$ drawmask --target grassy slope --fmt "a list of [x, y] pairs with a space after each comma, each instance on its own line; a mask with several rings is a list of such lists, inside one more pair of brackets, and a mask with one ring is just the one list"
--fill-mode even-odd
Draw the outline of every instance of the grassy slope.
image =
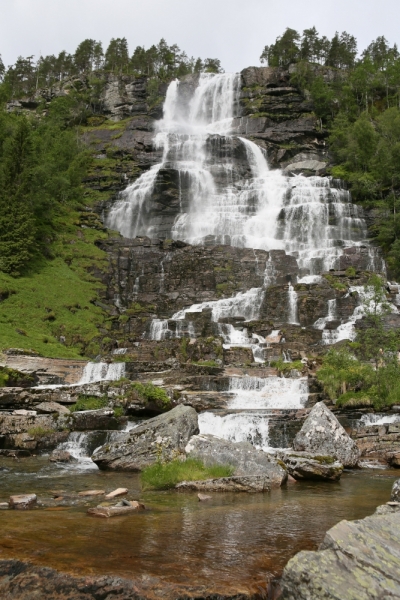
[[[0, 303], [0, 349], [12, 347], [35, 350], [46, 356], [53, 357], [78, 358], [84, 356], [93, 356], [99, 352], [97, 337], [99, 324], [104, 326], [105, 316], [102, 310], [91, 302], [95, 299], [101, 284], [90, 275], [87, 268], [95, 264], [101, 268], [105, 263], [105, 254], [94, 245], [94, 240], [107, 236], [103, 232], [91, 229], [83, 229], [79, 224], [79, 213], [72, 209], [65, 208], [55, 221], [56, 239], [49, 248], [55, 257], [50, 260], [41, 259], [26, 276], [15, 278], [0, 272], [0, 293], [8, 290], [13, 293]], [[61, 344], [58, 338], [62, 335], [66, 337], [66, 344]]]

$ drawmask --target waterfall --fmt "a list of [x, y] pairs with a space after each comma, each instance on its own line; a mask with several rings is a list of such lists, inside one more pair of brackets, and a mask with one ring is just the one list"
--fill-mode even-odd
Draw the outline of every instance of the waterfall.
[[262, 414], [235, 413], [221, 416], [211, 412], [204, 412], [199, 415], [199, 426], [201, 434], [206, 434], [215, 435], [234, 442], [241, 442], [246, 441], [251, 443], [258, 448], [269, 449], [269, 438], [268, 417]]
[[308, 383], [306, 378], [287, 378], [273, 377], [263, 378], [247, 376], [243, 377], [231, 377], [229, 381], [229, 391], [235, 396], [229, 401], [228, 410], [241, 411], [224, 414], [220, 414], [210, 411], [199, 414], [199, 427], [201, 433], [215, 435], [235, 442], [248, 441], [257, 447], [267, 450], [270, 446], [269, 441], [269, 421], [268, 410], [275, 409], [299, 409], [303, 408], [308, 398]]
[[308, 397], [308, 384], [306, 378], [292, 378], [276, 377], [272, 376], [264, 379], [255, 377], [234, 377], [230, 378], [229, 387], [229, 391], [234, 392], [235, 396], [229, 403], [228, 408], [233, 409], [299, 409], [304, 407]]
[[123, 378], [125, 374], [125, 363], [121, 362], [115, 363], [104, 363], [100, 362], [98, 363], [90, 362], [85, 366], [83, 374], [77, 385], [82, 385], [102, 381], [114, 381]]
[[[107, 216], [107, 225], [130, 238], [138, 235], [167, 236], [194, 244], [202, 244], [207, 236], [212, 236], [216, 243], [229, 243], [235, 246], [264, 249], [283, 249], [288, 253], [296, 253], [300, 267], [314, 274], [335, 267], [344, 247], [365, 245], [367, 229], [361, 208], [352, 204], [350, 194], [340, 181], [327, 177], [290, 176], [279, 169], [270, 170], [264, 150], [250, 140], [236, 135], [234, 118], [238, 115], [240, 84], [240, 75], [228, 74], [200, 74], [197, 86], [193, 90], [193, 82], [175, 80], [169, 85], [164, 105], [163, 118], [155, 124], [154, 146], [162, 151], [161, 162], [142, 175], [121, 194]], [[170, 222], [161, 224], [156, 204], [152, 205], [152, 192], [163, 166], [176, 171], [179, 200], [179, 210]], [[381, 269], [382, 265], [373, 248], [369, 248], [371, 269]]]
[[298, 299], [297, 293], [291, 283], [289, 283], [288, 288], [288, 308], [289, 306], [288, 315], [288, 323], [293, 324], [299, 324], [298, 318], [297, 297]]

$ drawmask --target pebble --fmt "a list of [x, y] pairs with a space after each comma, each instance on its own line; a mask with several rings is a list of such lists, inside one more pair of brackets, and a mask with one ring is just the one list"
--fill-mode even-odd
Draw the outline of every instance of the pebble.
[[9, 505], [9, 509], [24, 510], [30, 509], [37, 504], [37, 498], [36, 494], [27, 494], [23, 495], [18, 495], [10, 496]]
[[104, 495], [106, 491], [102, 490], [89, 490], [87, 491], [83, 491], [78, 493], [78, 496], [97, 496]]

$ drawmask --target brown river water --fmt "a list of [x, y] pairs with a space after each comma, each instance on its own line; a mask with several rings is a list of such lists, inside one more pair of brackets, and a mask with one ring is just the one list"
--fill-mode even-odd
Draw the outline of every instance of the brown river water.
[[300, 550], [317, 548], [326, 531], [342, 519], [359, 519], [373, 513], [377, 505], [388, 502], [393, 481], [399, 477], [399, 471], [364, 469], [345, 472], [338, 483], [310, 482], [292, 483], [266, 494], [213, 494], [211, 501], [199, 502], [196, 493], [158, 492], [141, 492], [139, 477], [135, 474], [92, 471], [81, 472], [48, 464], [46, 456], [18, 460], [0, 458], [0, 501], [6, 501], [12, 493], [36, 493], [40, 499], [51, 499], [50, 490], [63, 490], [67, 493], [93, 489], [102, 489], [108, 492], [118, 487], [128, 487], [129, 499], [141, 499], [150, 510], [112, 519], [97, 519], [86, 515], [87, 508], [98, 504], [100, 500], [89, 500], [80, 506], [39, 508], [29, 511], [0, 510], [0, 559], [17, 558], [78, 575], [97, 575], [112, 574], [134, 579], [152, 575], [173, 584], [212, 586], [217, 591], [225, 590], [254, 592], [262, 588], [271, 577], [280, 575], [287, 561]]

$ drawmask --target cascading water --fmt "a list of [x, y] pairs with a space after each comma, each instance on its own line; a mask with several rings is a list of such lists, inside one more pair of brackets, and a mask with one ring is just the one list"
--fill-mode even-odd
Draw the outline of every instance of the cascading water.
[[290, 282], [288, 288], [288, 323], [293, 324], [299, 324], [298, 317], [298, 310], [297, 305], [298, 297], [296, 292], [294, 288]]
[[125, 365], [123, 362], [113, 363], [104, 363], [100, 362], [98, 363], [90, 362], [85, 366], [83, 374], [77, 385], [82, 385], [102, 381], [112, 381], [121, 379], [125, 373]]

